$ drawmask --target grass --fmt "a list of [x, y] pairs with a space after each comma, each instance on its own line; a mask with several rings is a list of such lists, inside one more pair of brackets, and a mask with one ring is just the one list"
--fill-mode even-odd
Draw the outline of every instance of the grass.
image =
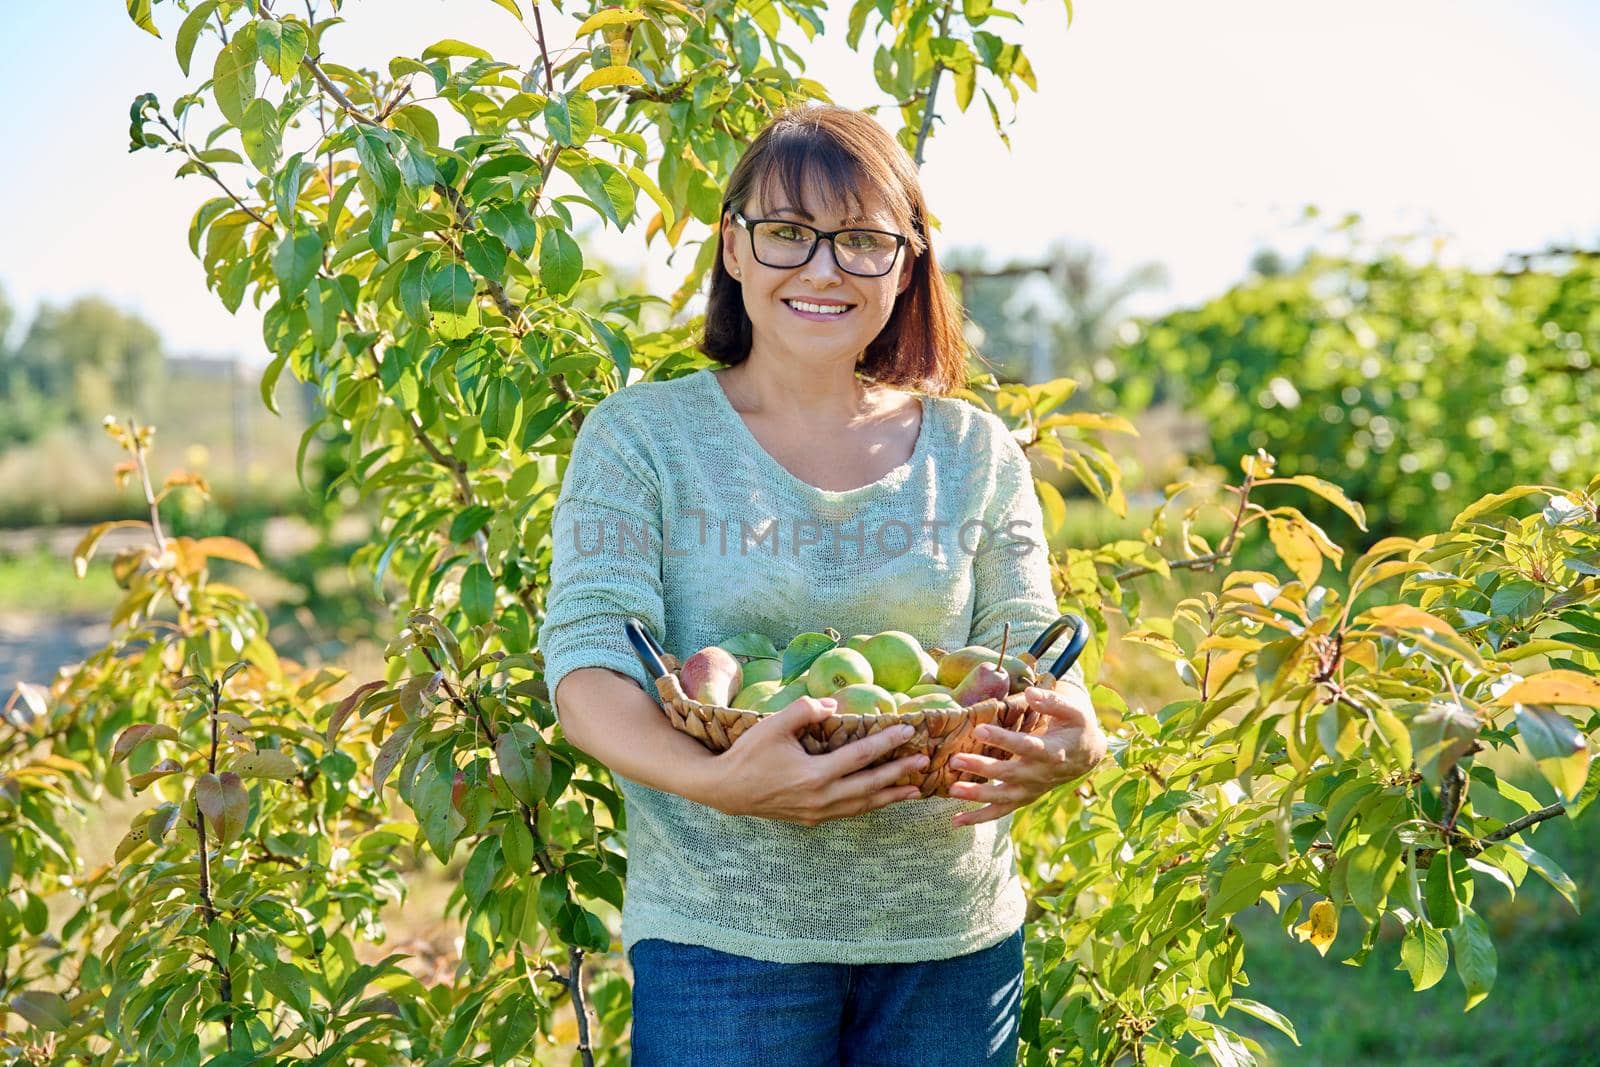
[[0, 554], [0, 612], [43, 613], [53, 616], [72, 615], [92, 615], [108, 617], [121, 595], [112, 575], [109, 563], [100, 559], [92, 561], [83, 579], [77, 578], [70, 562], [59, 558], [41, 547], [28, 552], [14, 555]]

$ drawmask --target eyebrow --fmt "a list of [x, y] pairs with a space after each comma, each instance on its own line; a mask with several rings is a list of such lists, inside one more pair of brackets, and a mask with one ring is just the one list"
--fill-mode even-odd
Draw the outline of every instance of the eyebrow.
[[[787, 213], [797, 215], [809, 222], [815, 222], [814, 217], [808, 212], [799, 208], [782, 206], [769, 209], [771, 213]], [[881, 221], [874, 217], [860, 216], [852, 216], [842, 220], [842, 225], [849, 226], [859, 223]]]

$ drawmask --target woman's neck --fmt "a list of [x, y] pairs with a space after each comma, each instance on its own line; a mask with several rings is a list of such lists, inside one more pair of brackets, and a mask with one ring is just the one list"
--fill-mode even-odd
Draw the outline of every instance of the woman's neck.
[[814, 366], [802, 367], [765, 360], [753, 355], [740, 364], [716, 372], [736, 410], [744, 414], [772, 416], [801, 421], [814, 426], [846, 426], [872, 416], [881, 406], [882, 389], [860, 380], [853, 366], [837, 366], [820, 371]]

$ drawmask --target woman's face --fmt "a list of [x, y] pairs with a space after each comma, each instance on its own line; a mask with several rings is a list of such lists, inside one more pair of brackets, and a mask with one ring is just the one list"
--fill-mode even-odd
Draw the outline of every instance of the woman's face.
[[[846, 273], [837, 266], [831, 242], [819, 241], [810, 261], [796, 268], [773, 268], [758, 262], [753, 253], [751, 232], [734, 221], [730, 212], [722, 222], [724, 266], [741, 286], [745, 310], [753, 325], [753, 349], [775, 356], [790, 365], [812, 365], [821, 368], [842, 363], [853, 368], [887, 322], [899, 294], [911, 283], [912, 267], [909, 245], [900, 249], [893, 268], [884, 276], [866, 277]], [[759, 191], [744, 204], [741, 213], [747, 219], [791, 219], [826, 231], [852, 226], [901, 232], [877, 197], [866, 197], [856, 218], [845, 204], [819, 204], [816, 218], [781, 197], [770, 204], [763, 203]], [[847, 305], [844, 312], [810, 312], [792, 305], [795, 300], [804, 304]]]

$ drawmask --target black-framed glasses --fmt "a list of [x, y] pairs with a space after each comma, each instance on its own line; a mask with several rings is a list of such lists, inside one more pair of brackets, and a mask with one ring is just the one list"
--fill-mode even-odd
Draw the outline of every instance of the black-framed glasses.
[[732, 219], [750, 233], [753, 253], [759, 264], [778, 269], [790, 269], [805, 265], [813, 256], [821, 240], [826, 239], [831, 244], [835, 261], [843, 272], [862, 277], [879, 277], [893, 269], [901, 247], [909, 240], [904, 235], [875, 229], [851, 228], [828, 231], [787, 219], [747, 219], [739, 211], [732, 211]]

